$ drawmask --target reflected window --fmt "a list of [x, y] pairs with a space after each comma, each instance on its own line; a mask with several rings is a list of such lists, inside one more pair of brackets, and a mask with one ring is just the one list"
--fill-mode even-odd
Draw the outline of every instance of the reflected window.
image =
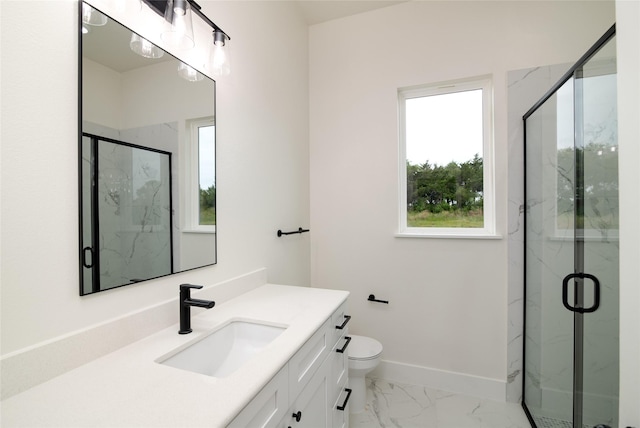
[[191, 187], [197, 193], [191, 195], [189, 203], [190, 218], [191, 222], [190, 226], [193, 231], [214, 232], [216, 223], [216, 194], [215, 171], [215, 126], [213, 117], [189, 121], [191, 142], [188, 152], [190, 167], [190, 179], [195, 185]]
[[[617, 99], [615, 67], [608, 60], [592, 61], [579, 79], [569, 79], [557, 92], [556, 118], [557, 150], [556, 235], [561, 236], [572, 234], [575, 227], [583, 229], [586, 236], [600, 237], [606, 229], [607, 236], [616, 236], [619, 228], [618, 215], [618, 157], [617, 134]], [[575, 213], [576, 193], [575, 185], [576, 175], [584, 175], [580, 188], [583, 205], [582, 211]], [[577, 146], [575, 141], [576, 124], [581, 138]], [[578, 87], [581, 95], [578, 99], [574, 94]], [[577, 107], [580, 113], [578, 117], [574, 117], [574, 111]]]

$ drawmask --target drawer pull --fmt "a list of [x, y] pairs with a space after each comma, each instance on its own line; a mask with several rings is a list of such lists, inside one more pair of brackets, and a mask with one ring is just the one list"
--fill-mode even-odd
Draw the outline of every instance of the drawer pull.
[[352, 338], [347, 336], [345, 337], [346, 341], [342, 348], [338, 349], [336, 349], [336, 352], [340, 353], [344, 353], [350, 342]]
[[344, 328], [347, 324], [350, 321], [351, 317], [350, 315], [344, 315], [345, 320], [344, 321], [341, 326], [335, 326], [336, 329], [340, 329], [340, 330], [344, 329]]
[[344, 388], [347, 393], [347, 395], [342, 405], [340, 406], [339, 404], [337, 407], [338, 410], [343, 411], [344, 411], [346, 407], [350, 397], [352, 390], [348, 388]]
[[296, 412], [298, 413], [293, 413], [292, 416], [296, 421], [296, 422], [300, 422], [302, 414], [301, 411]]

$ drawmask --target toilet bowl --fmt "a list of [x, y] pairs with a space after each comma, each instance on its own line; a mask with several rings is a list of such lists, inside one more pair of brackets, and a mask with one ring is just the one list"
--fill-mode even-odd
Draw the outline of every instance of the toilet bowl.
[[381, 343], [374, 339], [368, 337], [355, 335], [350, 335], [351, 339], [348, 349], [349, 386], [352, 391], [350, 402], [350, 413], [358, 413], [364, 410], [366, 399], [366, 394], [365, 375], [373, 370], [379, 364], [381, 355], [383, 348]]

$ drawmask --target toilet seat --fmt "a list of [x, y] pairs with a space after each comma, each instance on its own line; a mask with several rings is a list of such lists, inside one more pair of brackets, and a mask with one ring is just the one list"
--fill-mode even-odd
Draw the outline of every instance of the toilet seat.
[[376, 340], [368, 337], [354, 335], [350, 335], [351, 339], [348, 349], [348, 360], [358, 360], [363, 361], [376, 359], [381, 355], [383, 348], [382, 344]]

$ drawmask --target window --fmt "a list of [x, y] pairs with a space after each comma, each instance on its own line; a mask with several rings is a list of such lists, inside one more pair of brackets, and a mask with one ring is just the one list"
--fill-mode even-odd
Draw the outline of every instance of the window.
[[189, 176], [187, 180], [191, 183], [188, 187], [189, 191], [187, 197], [189, 230], [203, 232], [214, 232], [216, 223], [216, 195], [215, 172], [215, 126], [213, 118], [204, 118], [187, 122], [187, 127], [190, 134], [189, 143], [187, 147], [187, 155]]
[[492, 96], [491, 83], [488, 78], [470, 81], [447, 82], [435, 85], [399, 89], [400, 169], [400, 185], [399, 236], [491, 236], [495, 235], [493, 196], [493, 161]]

